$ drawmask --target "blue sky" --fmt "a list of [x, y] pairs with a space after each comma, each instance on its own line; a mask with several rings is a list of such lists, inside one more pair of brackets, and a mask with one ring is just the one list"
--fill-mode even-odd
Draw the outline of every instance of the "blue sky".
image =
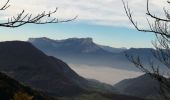
[[33, 24], [23, 26], [18, 28], [1, 28], [0, 33], [1, 37], [0, 38], [1, 41], [20, 40], [24, 40], [24, 41], [31, 37], [48, 37], [52, 39], [63, 39], [75, 37], [81, 38], [82, 37], [92, 37], [94, 41], [95, 42], [99, 44], [108, 45], [114, 47], [129, 47], [127, 48], [134, 47], [151, 47], [151, 40], [154, 40], [154, 34], [148, 33], [139, 32], [134, 29], [123, 27], [106, 26], [102, 25], [94, 25], [86, 23], [76, 22], [76, 19], [75, 21], [66, 23], [55, 24], [39, 25], [31, 25]]
[[[132, 26], [125, 14], [121, 0], [107, 0], [103, 1], [99, 0], [90, 0], [92, 1], [84, 0], [46, 0], [30, 0], [25, 3], [25, 0], [11, 0], [12, 5], [9, 10], [0, 16], [1, 20], [5, 20], [6, 18], [16, 14], [24, 8], [28, 13], [36, 14], [42, 11], [48, 11], [54, 9], [56, 6], [59, 7], [59, 11], [52, 17], [56, 17], [60, 19], [66, 19], [74, 17], [76, 15], [78, 15], [78, 18], [72, 22], [55, 24], [40, 25], [36, 25], [30, 24], [17, 28], [6, 28], [0, 27], [0, 41], [21, 40], [26, 40], [30, 37], [48, 37], [54, 39], [63, 39], [75, 37], [92, 37], [94, 41], [99, 44], [108, 45], [114, 47], [128, 47], [126, 48], [135, 47], [143, 48], [146, 47], [152, 47], [151, 41], [155, 39], [154, 34], [150, 33], [145, 33], [136, 31]], [[129, 2], [129, 5], [135, 13], [134, 17], [139, 21], [140, 27], [146, 27], [145, 8], [141, 8], [138, 6], [144, 6], [147, 4], [141, 0], [125, 0]], [[165, 3], [158, 0], [151, 0], [151, 4], [155, 8], [164, 4]]]

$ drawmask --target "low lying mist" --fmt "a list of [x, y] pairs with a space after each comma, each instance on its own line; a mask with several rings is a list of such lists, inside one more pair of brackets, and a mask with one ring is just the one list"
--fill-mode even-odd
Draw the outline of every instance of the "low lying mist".
[[108, 67], [100, 66], [95, 66], [81, 65], [73, 64], [69, 64], [70, 67], [76, 72], [80, 75], [86, 78], [99, 80], [99, 81], [107, 83], [113, 85], [120, 81], [125, 79], [134, 78], [139, 76], [143, 74], [144, 73], [139, 72], [131, 71], [116, 69]]

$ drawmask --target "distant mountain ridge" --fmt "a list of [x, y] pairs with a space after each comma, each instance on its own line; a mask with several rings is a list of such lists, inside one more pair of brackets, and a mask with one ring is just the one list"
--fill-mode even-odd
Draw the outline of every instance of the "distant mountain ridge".
[[149, 60], [155, 60], [152, 54], [152, 50], [154, 49], [148, 48], [132, 48], [128, 49], [124, 48], [115, 48], [107, 46], [100, 45], [93, 42], [92, 38], [72, 38], [61, 40], [54, 40], [44, 37], [40, 38], [30, 38], [28, 41], [48, 55], [54, 56], [59, 58], [69, 63], [75, 64], [79, 64], [99, 66], [106, 66], [121, 69], [129, 70], [133, 70], [137, 71], [138, 69], [130, 62], [129, 61], [125, 56], [125, 53], [127, 53], [131, 55], [139, 55], [144, 60], [148, 63]]
[[35, 44], [36, 45], [43, 45], [44, 47], [53, 48], [53, 50], [56, 50], [62, 52], [59, 50], [64, 50], [66, 52], [65, 50], [70, 50], [71, 52], [82, 53], [93, 53], [100, 52], [98, 53], [107, 52], [94, 43], [92, 38], [71, 38], [63, 40], [54, 40], [44, 37], [42, 38], [29, 38], [29, 40], [28, 41]]

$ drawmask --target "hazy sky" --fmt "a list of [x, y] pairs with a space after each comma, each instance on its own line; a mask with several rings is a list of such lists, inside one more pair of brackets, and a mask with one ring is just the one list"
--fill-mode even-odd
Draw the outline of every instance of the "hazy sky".
[[[35, 14], [40, 13], [45, 10], [45, 11], [54, 10], [56, 6], [59, 8], [57, 13], [53, 16], [58, 18], [61, 20], [74, 17], [74, 16], [78, 16], [78, 18], [71, 22], [58, 24], [36, 25], [29, 24], [16, 29], [0, 27], [0, 41], [13, 40], [26, 40], [30, 37], [43, 37], [45, 36], [54, 39], [60, 39], [74, 37], [93, 37], [94, 41], [101, 44], [108, 45], [115, 47], [151, 47], [151, 42], [154, 38], [154, 34], [146, 33], [139, 32], [134, 29], [125, 14], [121, 0], [26, 0], [28, 1], [22, 0], [11, 0], [10, 5], [12, 6], [8, 10], [4, 11], [0, 14], [0, 19], [4, 21], [8, 17], [16, 14], [24, 9], [26, 12]], [[145, 17], [146, 9], [146, 0], [124, 0], [128, 2], [134, 14], [135, 20], [138, 20], [140, 27], [147, 27], [146, 22], [146, 15]], [[157, 14], [161, 14], [161, 10], [157, 10], [162, 7], [166, 4], [165, 0], [150, 0], [151, 10]], [[5, 1], [6, 0], [1, 0], [1, 6]]]

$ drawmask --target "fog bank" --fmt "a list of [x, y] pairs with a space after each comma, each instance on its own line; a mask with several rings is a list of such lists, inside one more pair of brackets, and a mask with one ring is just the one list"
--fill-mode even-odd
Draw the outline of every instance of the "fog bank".
[[120, 81], [125, 79], [132, 78], [142, 75], [142, 73], [133, 71], [129, 71], [125, 70], [116, 69], [108, 67], [100, 66], [95, 66], [81, 65], [69, 64], [70, 67], [76, 72], [80, 75], [86, 78], [99, 80], [99, 81], [107, 83], [112, 85], [115, 84]]

